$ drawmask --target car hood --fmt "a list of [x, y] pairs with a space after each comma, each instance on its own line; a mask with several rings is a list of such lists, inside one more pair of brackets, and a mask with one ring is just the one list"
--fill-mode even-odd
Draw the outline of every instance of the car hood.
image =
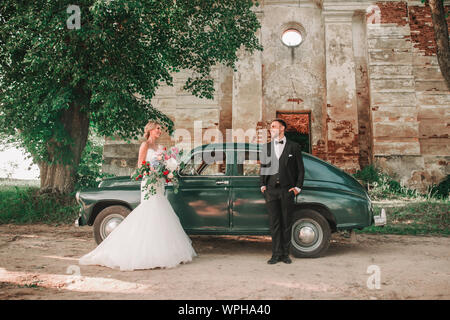
[[129, 176], [115, 176], [117, 177], [107, 178], [103, 180], [99, 183], [98, 188], [109, 188], [114, 187], [135, 186], [139, 186], [141, 182], [139, 181], [134, 180]]

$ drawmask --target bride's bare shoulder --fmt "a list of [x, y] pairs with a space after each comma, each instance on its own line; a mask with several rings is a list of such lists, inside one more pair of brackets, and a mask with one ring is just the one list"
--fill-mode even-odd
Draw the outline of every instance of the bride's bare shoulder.
[[147, 141], [143, 141], [140, 146], [141, 151], [143, 149], [148, 149], [148, 142]]

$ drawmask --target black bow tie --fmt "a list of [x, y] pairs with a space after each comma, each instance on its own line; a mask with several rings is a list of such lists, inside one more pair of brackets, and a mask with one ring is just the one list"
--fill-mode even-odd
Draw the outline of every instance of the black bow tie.
[[274, 142], [278, 144], [282, 144], [285, 142], [282, 140], [278, 141], [276, 141]]

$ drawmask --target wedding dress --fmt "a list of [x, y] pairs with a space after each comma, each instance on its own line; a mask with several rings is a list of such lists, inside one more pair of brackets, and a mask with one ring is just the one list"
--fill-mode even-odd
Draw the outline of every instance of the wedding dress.
[[[197, 255], [192, 246], [192, 242], [183, 229], [178, 217], [164, 194], [164, 179], [155, 185], [156, 194], [148, 196], [148, 200], [143, 199], [146, 192], [144, 179], [141, 183], [141, 202], [106, 238], [92, 251], [80, 258], [79, 265], [100, 265], [112, 268], [118, 268], [122, 271], [129, 271], [137, 269], [170, 268], [174, 267], [181, 263], [189, 262]], [[156, 157], [156, 151], [149, 148], [146, 157], [146, 161], [154, 161]]]

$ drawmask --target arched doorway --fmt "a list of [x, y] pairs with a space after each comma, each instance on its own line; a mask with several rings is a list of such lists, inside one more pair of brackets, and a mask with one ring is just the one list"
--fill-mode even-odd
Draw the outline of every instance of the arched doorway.
[[294, 141], [300, 144], [303, 152], [311, 153], [311, 134], [310, 136], [311, 121], [310, 112], [285, 112], [277, 111], [277, 118], [280, 118], [286, 121], [287, 127], [285, 133], [287, 139]]

